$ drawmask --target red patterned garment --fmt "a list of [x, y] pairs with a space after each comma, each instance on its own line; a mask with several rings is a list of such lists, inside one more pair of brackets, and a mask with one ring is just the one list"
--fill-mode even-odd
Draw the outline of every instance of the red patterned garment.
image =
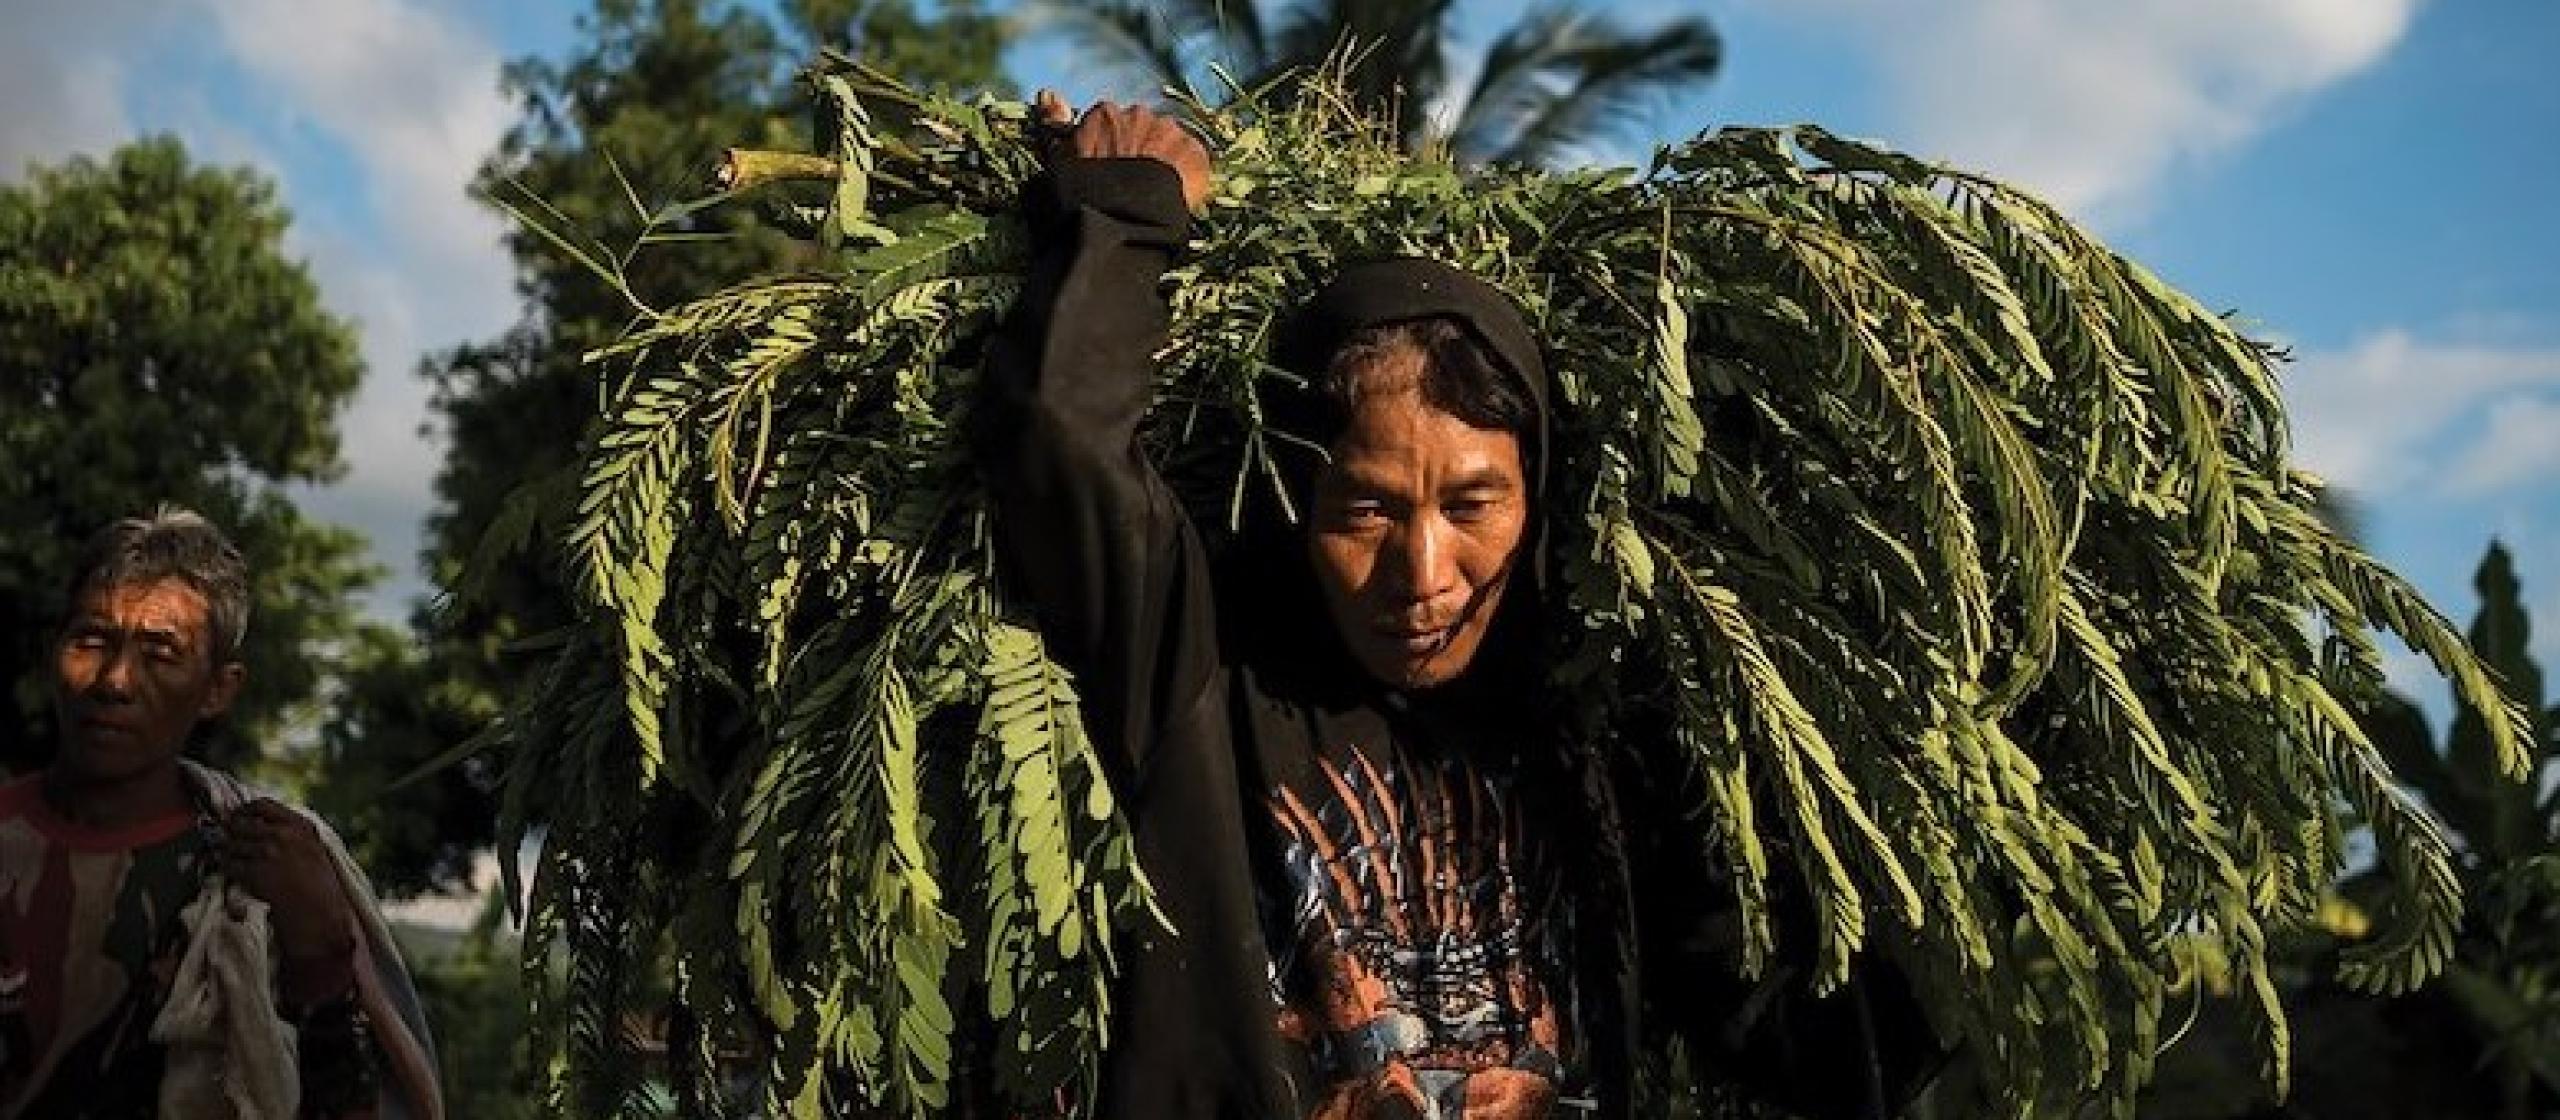
[[41, 797], [40, 777], [29, 776], [0, 787], [0, 1118], [144, 1117], [154, 1115], [165, 1054], [147, 1038], [184, 948], [180, 911], [194, 896], [209, 856], [209, 840], [185, 811], [113, 831], [87, 827], [59, 817]]
[[1393, 742], [1383, 749], [1340, 748], [1315, 761], [1316, 779], [1281, 786], [1270, 805], [1286, 866], [1272, 939], [1282, 1035], [1307, 1049], [1320, 1086], [1311, 1116], [1324, 1119], [1528, 1120], [1573, 1110], [1567, 1061], [1571, 1056], [1569, 916], [1552, 862], [1529, 823], [1513, 776], [1455, 752], [1423, 751]]
[[[64, 818], [43, 797], [40, 774], [0, 785], [0, 1120], [144, 1120], [157, 1116], [168, 1052], [150, 1037], [186, 949], [183, 909], [195, 898], [214, 862], [212, 832], [186, 811], [116, 829], [90, 827]], [[298, 1014], [301, 1115], [316, 1120], [358, 1120], [375, 1115], [378, 1058], [365, 1014], [351, 997], [338, 997]]]

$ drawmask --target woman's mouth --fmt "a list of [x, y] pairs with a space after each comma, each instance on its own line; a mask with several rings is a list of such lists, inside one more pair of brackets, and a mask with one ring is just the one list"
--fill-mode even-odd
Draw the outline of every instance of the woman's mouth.
[[1408, 656], [1418, 657], [1436, 652], [1446, 644], [1453, 628], [1448, 626], [1429, 628], [1416, 628], [1400, 626], [1387, 631], [1385, 635], [1398, 650]]

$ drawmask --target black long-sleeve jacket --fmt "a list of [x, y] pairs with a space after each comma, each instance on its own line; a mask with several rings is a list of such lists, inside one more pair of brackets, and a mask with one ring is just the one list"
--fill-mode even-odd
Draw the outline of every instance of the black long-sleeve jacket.
[[[1023, 203], [1038, 250], [1029, 283], [991, 349], [978, 424], [978, 454], [993, 507], [998, 564], [1010, 591], [1028, 601], [1052, 650], [1075, 673], [1088, 720], [1173, 933], [1146, 925], [1135, 931], [1116, 1004], [1098, 1114], [1128, 1118], [1303, 1116], [1324, 1087], [1310, 1084], [1304, 1054], [1282, 1039], [1274, 1020], [1272, 972], [1256, 901], [1271, 862], [1256, 806], [1323, 742], [1388, 737], [1419, 714], [1322, 663], [1326, 634], [1258, 645], [1219, 623], [1219, 588], [1208, 549], [1137, 443], [1169, 317], [1159, 284], [1190, 228], [1175, 173], [1155, 160], [1067, 160], [1033, 185]], [[1717, 915], [1701, 912], [1713, 873], [1678, 853], [1697, 847], [1678, 814], [1653, 815], [1649, 777], [1624, 768], [1539, 758], [1583, 804], [1547, 815], [1578, 865], [1576, 907], [1595, 920], [1577, 948], [1581, 984], [1605, 1028], [1582, 1057], [1603, 1114], [1624, 1114], [1639, 1011], [1661, 1009], [1662, 1027], [1689, 1035], [1710, 1064], [1801, 1111], [1826, 1116], [1881, 1115], [1905, 1095], [1922, 1056], [1936, 1053], [1905, 997], [1878, 1019], [1865, 1000], [1779, 1001], [1777, 1014], [1692, 944]], [[1650, 991], [1635, 971], [1641, 947], [1664, 959]], [[1239, 592], [1266, 599], [1284, 590], [1256, 586]], [[1637, 829], [1618, 825], [1619, 802]]]
[[996, 542], [1007, 587], [1033, 604], [1045, 641], [1076, 676], [1091, 735], [1109, 762], [1140, 862], [1159, 889], [1159, 903], [1178, 934], [1143, 924], [1125, 962], [1098, 1113], [1118, 1117], [1247, 1117], [1283, 1114], [1294, 1095], [1281, 1042], [1271, 1028], [1265, 955], [1257, 925], [1243, 805], [1206, 551], [1173, 494], [1145, 460], [1135, 437], [1152, 392], [1153, 353], [1165, 338], [1167, 310], [1155, 288], [1189, 226], [1173, 171], [1155, 160], [1072, 161], [1054, 170], [1025, 203], [1042, 250], [1026, 291], [992, 351], [982, 408], [980, 458], [996, 517]]

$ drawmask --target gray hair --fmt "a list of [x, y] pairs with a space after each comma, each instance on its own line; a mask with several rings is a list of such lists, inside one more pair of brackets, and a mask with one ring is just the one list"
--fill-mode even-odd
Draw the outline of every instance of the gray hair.
[[82, 551], [69, 588], [75, 598], [94, 588], [112, 588], [176, 577], [185, 581], [206, 600], [216, 662], [237, 659], [252, 611], [246, 564], [240, 552], [217, 525], [192, 510], [164, 503], [148, 516], [123, 517], [91, 537]]

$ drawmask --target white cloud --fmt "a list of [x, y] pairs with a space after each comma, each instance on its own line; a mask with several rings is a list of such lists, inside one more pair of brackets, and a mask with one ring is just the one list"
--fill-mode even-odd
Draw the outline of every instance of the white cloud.
[[497, 86], [502, 57], [494, 43], [418, 0], [222, 0], [205, 7], [224, 46], [272, 104], [343, 151], [359, 171], [369, 219], [359, 228], [296, 228], [297, 247], [308, 252], [329, 302], [359, 323], [370, 373], [340, 425], [350, 470], [342, 481], [307, 495], [313, 513], [366, 531], [396, 579], [376, 597], [377, 610], [394, 615], [421, 587], [411, 569], [441, 450], [420, 433], [429, 391], [413, 372], [422, 353], [494, 332], [513, 318], [516, 298], [500, 220], [466, 196], [471, 177], [512, 120], [513, 112]]
[[0, 181], [17, 179], [29, 162], [57, 162], [74, 153], [97, 153], [132, 136], [133, 129], [125, 107], [124, 86], [129, 68], [115, 49], [149, 23], [152, 10], [135, 0], [24, 0], [10, 5], [8, 34], [0, 36], [0, 121]]
[[434, 299], [432, 273], [413, 272], [404, 261], [376, 259], [369, 244], [322, 231], [294, 238], [306, 249], [325, 296], [335, 310], [357, 321], [368, 372], [353, 401], [339, 419], [340, 441], [349, 470], [339, 481], [297, 493], [296, 499], [313, 517], [361, 530], [374, 545], [374, 557], [392, 576], [371, 597], [377, 616], [397, 620], [425, 587], [413, 571], [424, 517], [432, 502], [432, 480], [441, 463], [441, 448], [419, 432], [427, 410], [428, 388], [413, 372], [423, 351], [458, 340], [474, 330], [467, 323], [449, 322], [430, 332], [422, 312]]
[[[101, 58], [61, 73], [48, 73], [45, 67], [20, 69], [19, 60], [6, 57], [20, 48], [0, 48], [0, 102], [14, 107], [0, 119], [0, 167], [5, 167], [5, 178], [15, 178], [29, 162], [51, 161], [71, 152], [93, 152], [130, 133], [121, 102], [122, 71], [113, 62]], [[41, 106], [31, 110], [16, 107]]]
[[[2472, 496], [2535, 480], [2532, 473], [2560, 465], [2560, 366], [2560, 348], [2506, 347], [2424, 341], [2402, 329], [2371, 333], [2342, 351], [2306, 351], [2285, 371], [2284, 384], [2294, 424], [2298, 459], [2333, 483], [2372, 499], [2426, 490], [2441, 496]], [[2471, 434], [2468, 448], [2448, 448], [2449, 436]]]
[[2023, 183], [2071, 209], [2108, 211], [2140, 206], [2144, 192], [2172, 168], [2243, 144], [2303, 98], [2356, 73], [2381, 58], [2406, 30], [2419, 0], [1940, 0], [1802, 0], [1788, 10], [1855, 33], [1878, 64], [1897, 145], [1988, 170]]
[[419, 433], [429, 393], [413, 372], [423, 352], [501, 330], [517, 314], [512, 268], [501, 243], [502, 222], [470, 200], [465, 189], [514, 116], [498, 85], [502, 56], [496, 44], [462, 20], [463, 6], [426, 0], [14, 0], [0, 58], [0, 176], [14, 176], [23, 163], [103, 150], [148, 130], [175, 130], [201, 162], [248, 163], [281, 184], [283, 201], [296, 213], [286, 251], [309, 262], [327, 305], [357, 323], [369, 373], [339, 425], [349, 470], [341, 481], [296, 495], [313, 515], [365, 531], [394, 580], [373, 599], [377, 612], [396, 617], [420, 587], [412, 565], [440, 451]]
[[2466, 454], [2451, 469], [2447, 482], [2452, 493], [2465, 495], [2491, 492], [2521, 483], [2547, 479], [2560, 470], [2560, 395], [2547, 398], [2523, 398], [2500, 403], [2488, 416], [2485, 428]]
[[208, 9], [232, 57], [359, 160], [381, 226], [431, 254], [504, 276], [489, 264], [500, 224], [461, 191], [513, 116], [496, 83], [501, 58], [495, 45], [413, 0], [223, 0]]

